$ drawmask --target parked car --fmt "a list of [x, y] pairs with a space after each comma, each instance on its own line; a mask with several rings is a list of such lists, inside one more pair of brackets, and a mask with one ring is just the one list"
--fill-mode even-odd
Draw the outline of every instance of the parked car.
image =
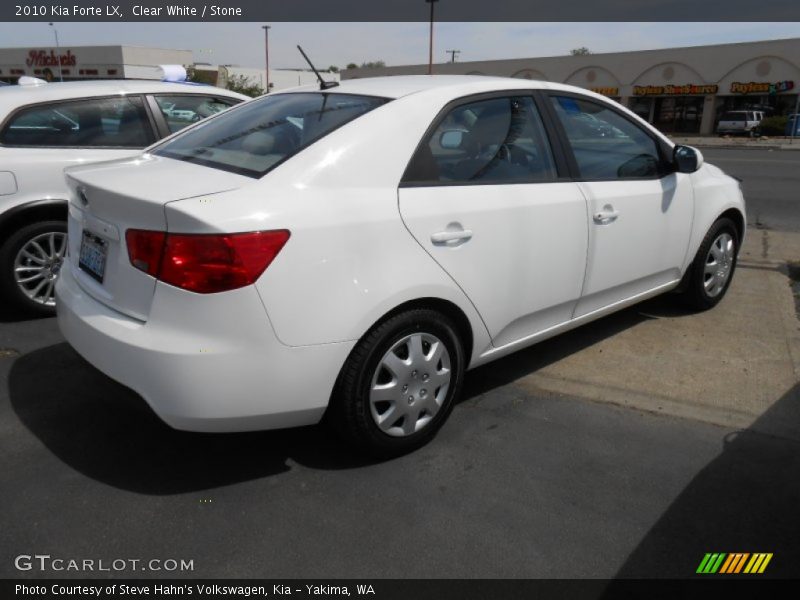
[[720, 135], [729, 134], [744, 134], [753, 137], [758, 133], [758, 127], [761, 121], [764, 117], [764, 113], [760, 111], [746, 110], [740, 111], [730, 111], [723, 114], [718, 124], [717, 131]]
[[0, 100], [0, 302], [14, 304], [33, 313], [54, 314], [53, 290], [66, 247], [67, 189], [63, 174], [65, 166], [137, 155], [146, 146], [190, 124], [193, 119], [181, 120], [173, 118], [158, 107], [168, 104], [196, 107], [212, 107], [203, 116], [214, 114], [214, 107], [228, 107], [246, 100], [246, 96], [213, 87], [155, 81], [96, 81], [61, 83], [48, 83], [30, 78], [31, 84], [4, 87]]
[[800, 118], [800, 114], [795, 113], [788, 115], [787, 123], [786, 123], [784, 135], [789, 136], [800, 136]]
[[[727, 292], [745, 231], [744, 202], [738, 182], [704, 160], [699, 150], [677, 145], [621, 105], [589, 91], [548, 82], [468, 76], [412, 76], [350, 80], [331, 88], [306, 87], [253, 100], [155, 146], [135, 158], [69, 168], [69, 256], [56, 287], [59, 325], [68, 342], [95, 367], [141, 394], [159, 416], [174, 428], [195, 431], [240, 431], [314, 424], [324, 418], [358, 446], [383, 456], [407, 452], [429, 441], [443, 424], [460, 393], [465, 371], [647, 298], [674, 290], [698, 310], [714, 307]], [[608, 125], [601, 128], [571, 127], [585, 114]]]

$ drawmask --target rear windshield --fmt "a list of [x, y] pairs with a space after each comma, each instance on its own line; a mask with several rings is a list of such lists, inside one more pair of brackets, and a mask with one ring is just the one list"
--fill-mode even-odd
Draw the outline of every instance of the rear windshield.
[[387, 102], [385, 98], [329, 93], [292, 93], [274, 95], [249, 102], [184, 133], [158, 147], [154, 154], [258, 178], [302, 149], [343, 125]]
[[720, 120], [723, 121], [737, 121], [746, 120], [747, 114], [743, 111], [741, 112], [728, 112], [724, 114]]

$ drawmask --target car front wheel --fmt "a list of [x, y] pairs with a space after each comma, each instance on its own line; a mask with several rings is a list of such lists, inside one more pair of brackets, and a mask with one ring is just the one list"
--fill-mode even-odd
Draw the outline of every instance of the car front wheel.
[[722, 299], [731, 283], [736, 266], [739, 247], [739, 233], [733, 221], [727, 218], [721, 218], [711, 227], [700, 246], [692, 264], [687, 272], [683, 297], [692, 308], [699, 310], [707, 310], [717, 305]]
[[451, 320], [441, 313], [427, 309], [414, 309], [393, 316], [371, 330], [356, 346], [342, 369], [332, 401], [329, 417], [335, 427], [344, 438], [361, 449], [379, 457], [392, 457], [415, 450], [431, 440], [446, 420], [460, 391], [465, 367], [464, 349], [457, 329]]
[[54, 293], [55, 283], [65, 256], [67, 243], [66, 224], [61, 221], [45, 221], [24, 226], [10, 236], [0, 249], [0, 290], [4, 298], [18, 307], [32, 314], [49, 316], [55, 314], [55, 298]]

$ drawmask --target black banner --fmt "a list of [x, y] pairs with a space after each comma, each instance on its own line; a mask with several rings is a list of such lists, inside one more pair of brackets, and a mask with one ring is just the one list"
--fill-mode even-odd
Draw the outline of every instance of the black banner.
[[763, 579], [757, 576], [712, 577], [683, 580], [486, 580], [277, 580], [244, 579], [240, 580], [109, 580], [95, 579], [73, 580], [3, 580], [0, 595], [3, 599], [20, 598], [51, 598], [55, 599], [98, 598], [276, 598], [300, 600], [329, 600], [336, 598], [359, 600], [514, 600], [556, 599], [571, 600], [621, 600], [625, 599], [670, 600], [689, 598], [747, 598], [770, 598], [776, 600], [796, 597], [797, 587], [787, 580]]
[[[130, 22], [181, 21], [352, 22], [425, 21], [430, 19], [430, 3], [426, 0], [178, 0], [33, 0], [29, 1], [0, 2], [0, 21], [83, 21]], [[435, 20], [450, 22], [532, 22], [567, 21], [624, 22], [688, 21], [695, 22], [800, 21], [800, 2], [792, 0], [702, 0], [573, 0], [569, 3], [546, 0], [435, 0]]]

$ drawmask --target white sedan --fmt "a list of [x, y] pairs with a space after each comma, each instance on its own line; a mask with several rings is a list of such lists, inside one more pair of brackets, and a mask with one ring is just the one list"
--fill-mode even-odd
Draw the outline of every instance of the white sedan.
[[162, 419], [175, 428], [196, 431], [239, 431], [314, 424], [326, 417], [349, 440], [374, 453], [392, 456], [422, 446], [441, 428], [459, 395], [465, 371], [654, 295], [674, 290], [693, 307], [704, 310], [720, 302], [730, 284], [745, 229], [744, 203], [738, 182], [704, 161], [697, 149], [676, 145], [621, 105], [588, 91], [553, 83], [482, 77], [425, 76], [351, 80], [336, 87], [310, 87], [279, 93], [236, 107], [130, 159], [69, 169], [69, 258], [57, 286], [59, 324], [68, 341], [94, 366], [141, 394]]

